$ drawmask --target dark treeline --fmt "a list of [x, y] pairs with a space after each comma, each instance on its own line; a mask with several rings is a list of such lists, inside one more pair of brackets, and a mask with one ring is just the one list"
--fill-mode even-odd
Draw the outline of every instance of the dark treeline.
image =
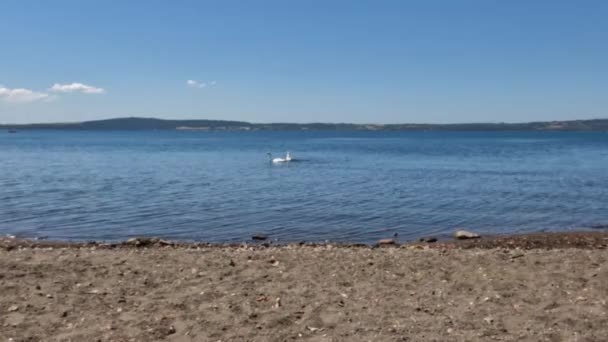
[[209, 120], [167, 120], [152, 118], [136, 118], [132, 117], [69, 123], [51, 123], [8, 125], [0, 125], [4, 129], [51, 129], [74, 130], [204, 130], [228, 130], [232, 131], [265, 130], [305, 130], [368, 131], [530, 131], [541, 130], [564, 131], [608, 131], [608, 119], [579, 120], [542, 122], [516, 123], [479, 123], [457, 124], [356, 124], [342, 123], [308, 123], [304, 124], [288, 123], [254, 123], [235, 121]]

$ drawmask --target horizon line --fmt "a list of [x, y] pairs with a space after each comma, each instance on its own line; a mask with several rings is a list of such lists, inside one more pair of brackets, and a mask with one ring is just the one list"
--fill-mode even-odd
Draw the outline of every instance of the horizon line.
[[253, 122], [240, 120], [218, 119], [170, 119], [155, 117], [125, 116], [127, 117], [114, 117], [102, 119], [98, 119], [79, 121], [34, 122], [26, 123], [0, 123], [0, 126], [13, 126], [36, 125], [82, 124], [90, 122], [109, 121], [113, 120], [132, 119], [157, 120], [162, 121], [213, 121], [239, 123], [245, 123], [251, 125], [274, 125], [278, 124], [289, 125], [313, 125], [317, 124], [328, 125], [358, 125], [362, 126], [366, 125], [381, 126], [404, 125], [473, 125], [477, 124], [494, 125], [502, 125], [500, 124], [510, 125], [540, 123], [551, 123], [568, 122], [587, 121], [608, 120], [608, 117], [604, 118], [573, 119], [559, 120], [550, 120], [524, 121], [510, 122], [502, 121], [498, 122], [494, 121], [478, 122], [463, 122], [457, 123], [453, 122], [435, 123], [421, 123], [411, 122], [389, 123], [373, 123], [369, 122], [365, 123], [343, 122]]

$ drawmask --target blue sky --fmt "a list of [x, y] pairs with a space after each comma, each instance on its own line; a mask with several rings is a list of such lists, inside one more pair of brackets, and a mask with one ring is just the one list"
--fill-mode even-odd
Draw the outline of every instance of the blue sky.
[[453, 0], [389, 1], [177, 1], [55, 1], [1, 0], [0, 15], [0, 123], [75, 121], [125, 116], [246, 120], [254, 122], [355, 122], [384, 123], [407, 122], [508, 122], [608, 117], [608, 1]]

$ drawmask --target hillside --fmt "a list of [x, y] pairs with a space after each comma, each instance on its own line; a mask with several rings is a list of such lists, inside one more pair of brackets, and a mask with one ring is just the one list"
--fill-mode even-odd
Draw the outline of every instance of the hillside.
[[251, 130], [324, 130], [347, 131], [536, 131], [540, 130], [559, 131], [608, 131], [608, 119], [579, 120], [542, 122], [516, 123], [478, 123], [456, 124], [360, 124], [338, 123], [308, 123], [304, 124], [288, 123], [253, 123], [237, 121], [207, 120], [168, 120], [152, 118], [142, 118], [130, 117], [128, 118], [120, 118], [70, 123], [46, 123], [36, 124], [0, 125], [1, 129], [16, 129], [20, 130], [31, 129], [93, 130], [199, 130], [203, 131], [214, 130], [246, 131]]

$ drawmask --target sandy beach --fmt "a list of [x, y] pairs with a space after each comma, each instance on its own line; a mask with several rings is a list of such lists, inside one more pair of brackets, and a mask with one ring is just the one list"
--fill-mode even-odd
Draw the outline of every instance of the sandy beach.
[[608, 234], [600, 232], [566, 234], [543, 234], [480, 239], [461, 242], [414, 243], [388, 246], [299, 245], [269, 246], [246, 244], [235, 246], [219, 246], [203, 244], [176, 244], [159, 240], [144, 240], [121, 244], [78, 244], [10, 239], [0, 239], [0, 341], [390, 341], [603, 341], [608, 334], [608, 268]]

